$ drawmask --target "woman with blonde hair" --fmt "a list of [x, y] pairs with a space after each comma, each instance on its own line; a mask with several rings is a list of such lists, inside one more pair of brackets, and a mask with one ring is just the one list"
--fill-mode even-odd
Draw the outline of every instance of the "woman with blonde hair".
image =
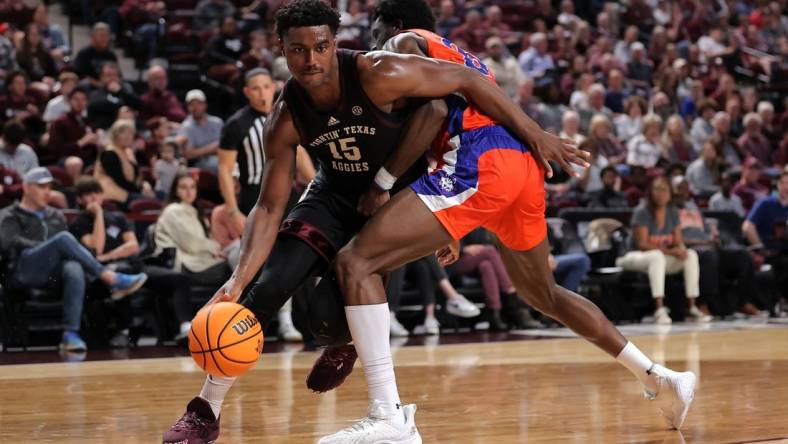
[[676, 163], [688, 164], [695, 159], [695, 153], [691, 142], [686, 131], [683, 119], [679, 115], [675, 114], [669, 117], [666, 123], [662, 141], [665, 152], [665, 157], [671, 164]]
[[133, 146], [136, 132], [134, 121], [126, 119], [118, 119], [109, 130], [109, 140], [106, 148], [99, 156], [97, 161], [94, 175], [101, 185], [107, 199], [127, 207], [130, 202], [141, 197], [155, 198], [154, 190], [149, 183], [141, 180], [137, 163], [135, 158]]
[[627, 151], [617, 139], [612, 134], [610, 121], [604, 114], [597, 114], [592, 117], [589, 126], [588, 139], [598, 153], [606, 158], [611, 165], [615, 165], [623, 163], [627, 156]]
[[629, 140], [627, 144], [628, 153], [627, 158], [627, 164], [631, 166], [641, 166], [645, 168], [652, 168], [656, 166], [659, 161], [664, 155], [664, 149], [660, 137], [662, 126], [662, 118], [655, 114], [649, 114], [643, 118], [643, 128], [642, 133]]

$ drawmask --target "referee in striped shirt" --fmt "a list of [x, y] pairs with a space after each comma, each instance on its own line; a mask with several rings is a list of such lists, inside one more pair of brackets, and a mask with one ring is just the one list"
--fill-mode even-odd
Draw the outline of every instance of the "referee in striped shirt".
[[[219, 185], [222, 197], [238, 231], [243, 232], [245, 218], [256, 204], [259, 194], [264, 162], [263, 127], [268, 115], [273, 107], [275, 87], [271, 74], [264, 68], [254, 68], [245, 75], [245, 86], [243, 91], [249, 103], [229, 118], [223, 128], [219, 144], [218, 157], [219, 162], [218, 173]], [[296, 169], [298, 179], [305, 183], [311, 181], [317, 173], [308, 152], [300, 145], [297, 150]], [[236, 198], [233, 172], [237, 161], [240, 185], [240, 194]], [[288, 206], [289, 210], [297, 201], [299, 195], [294, 188]]]

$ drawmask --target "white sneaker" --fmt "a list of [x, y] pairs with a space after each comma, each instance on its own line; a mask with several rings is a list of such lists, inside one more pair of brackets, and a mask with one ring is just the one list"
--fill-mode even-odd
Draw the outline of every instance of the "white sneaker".
[[656, 395], [647, 391], [643, 394], [647, 399], [656, 402], [664, 417], [668, 425], [674, 429], [678, 429], [682, 426], [694, 397], [694, 392], [697, 380], [696, 375], [692, 372], [688, 371], [684, 372], [676, 372], [655, 363], [651, 373], [655, 375], [658, 388]]
[[658, 324], [671, 324], [672, 320], [669, 315], [669, 309], [663, 306], [657, 309], [654, 314], [655, 322]]
[[412, 404], [399, 407], [406, 418], [402, 425], [392, 423], [391, 417], [386, 415], [379, 401], [373, 401], [370, 405], [368, 416], [358, 421], [349, 427], [333, 434], [320, 439], [316, 444], [421, 444], [422, 440], [415, 424], [416, 405]]
[[700, 323], [707, 323], [712, 320], [712, 316], [706, 314], [701, 311], [698, 307], [693, 305], [689, 308], [688, 315], [691, 318]]
[[394, 312], [390, 312], [390, 337], [409, 337], [409, 332], [397, 319]]
[[440, 331], [440, 325], [436, 318], [432, 317], [430, 318], [425, 318], [424, 326], [424, 330], [427, 335], [439, 335]]
[[480, 313], [480, 309], [468, 300], [463, 295], [459, 294], [455, 297], [447, 300], [447, 312], [453, 315], [464, 318], [470, 318], [478, 316]]
[[281, 312], [278, 317], [279, 321], [279, 325], [278, 332], [280, 338], [288, 342], [300, 342], [304, 340], [301, 334], [294, 326], [291, 319], [291, 314], [288, 312]]

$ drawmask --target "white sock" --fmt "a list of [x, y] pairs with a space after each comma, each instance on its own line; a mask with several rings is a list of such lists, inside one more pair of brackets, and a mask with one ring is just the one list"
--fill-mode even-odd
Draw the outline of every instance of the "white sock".
[[631, 342], [628, 342], [616, 358], [616, 360], [632, 372], [644, 385], [647, 391], [656, 395], [657, 387], [655, 376], [649, 373], [654, 364], [649, 358], [645, 355]]
[[360, 360], [362, 364], [367, 382], [370, 402], [374, 400], [382, 402], [385, 410], [391, 421], [400, 424], [404, 424], [404, 416], [399, 408], [400, 400], [398, 393], [389, 341], [390, 329], [390, 315], [388, 303], [383, 304], [348, 306], [345, 310], [350, 331]]
[[227, 393], [236, 379], [236, 377], [219, 377], [211, 375], [208, 375], [199, 396], [207, 401], [210, 405], [215, 417], [218, 418], [220, 413], [222, 404]]
[[280, 330], [284, 330], [288, 327], [293, 327], [291, 311], [280, 310], [278, 313], [278, 318]]

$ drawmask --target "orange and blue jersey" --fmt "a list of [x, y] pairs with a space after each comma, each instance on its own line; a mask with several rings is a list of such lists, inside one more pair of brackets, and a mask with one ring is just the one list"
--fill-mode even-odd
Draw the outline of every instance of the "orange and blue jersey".
[[[497, 234], [503, 244], [515, 250], [530, 250], [546, 238], [544, 175], [543, 169], [529, 152], [529, 148], [505, 128], [458, 95], [451, 95], [445, 98], [449, 111], [444, 127], [433, 142], [430, 156], [430, 171], [413, 183], [411, 187], [454, 239], [460, 239], [475, 228], [482, 226]], [[429, 57], [462, 64], [478, 71], [495, 84], [495, 76], [476, 56], [462, 49], [447, 39], [425, 30], [408, 30], [426, 39]]]

